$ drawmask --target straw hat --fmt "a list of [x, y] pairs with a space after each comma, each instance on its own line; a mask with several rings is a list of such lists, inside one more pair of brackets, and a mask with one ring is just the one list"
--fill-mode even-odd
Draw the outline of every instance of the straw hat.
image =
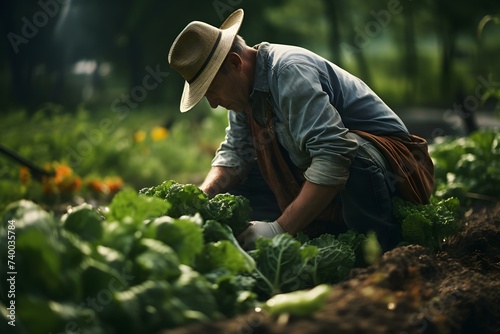
[[180, 33], [171, 46], [168, 56], [168, 60], [170, 64], [175, 70], [181, 74], [186, 81], [181, 99], [180, 108], [180, 112], [186, 112], [195, 106], [204, 96], [217, 72], [221, 66], [230, 49], [242, 23], [244, 13], [242, 9], [238, 9], [227, 18], [219, 29], [203, 22], [195, 21], [188, 24], [184, 30]]

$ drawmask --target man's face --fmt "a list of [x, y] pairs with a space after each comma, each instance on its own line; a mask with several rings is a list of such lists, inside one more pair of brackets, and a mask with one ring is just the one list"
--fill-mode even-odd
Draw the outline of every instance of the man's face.
[[235, 65], [233, 62], [223, 64], [224, 69], [218, 71], [205, 95], [212, 108], [216, 108], [220, 106], [236, 112], [245, 112], [249, 103], [249, 82], [243, 72], [243, 67]]

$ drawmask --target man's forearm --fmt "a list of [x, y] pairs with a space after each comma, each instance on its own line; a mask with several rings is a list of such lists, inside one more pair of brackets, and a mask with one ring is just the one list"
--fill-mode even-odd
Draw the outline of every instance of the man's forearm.
[[228, 191], [239, 183], [244, 177], [241, 172], [236, 168], [218, 166], [214, 166], [210, 170], [200, 188], [202, 190], [208, 194], [210, 198], [216, 195], [216, 194], [223, 193]]
[[314, 184], [306, 180], [299, 194], [293, 202], [288, 206], [277, 220], [281, 227], [287, 232], [291, 234], [294, 234], [304, 229], [325, 209], [339, 192], [338, 187]]

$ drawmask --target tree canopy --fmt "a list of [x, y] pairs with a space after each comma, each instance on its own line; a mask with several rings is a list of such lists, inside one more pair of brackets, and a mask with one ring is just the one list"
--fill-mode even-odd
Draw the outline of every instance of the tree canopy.
[[1, 5], [1, 26], [5, 38], [0, 53], [2, 96], [7, 105], [19, 105], [34, 107], [45, 101], [74, 105], [84, 101], [109, 105], [115, 99], [143, 84], [145, 76], [152, 72], [162, 73], [159, 88], [147, 92], [147, 102], [177, 105], [182, 88], [182, 78], [167, 65], [167, 53], [177, 34], [191, 21], [198, 20], [217, 26], [236, 8], [245, 9], [245, 21], [240, 32], [250, 45], [264, 41], [300, 45], [315, 51], [357, 75], [374, 87], [385, 98], [395, 103], [440, 103], [452, 99], [458, 90], [473, 91], [479, 76], [486, 77], [500, 72], [496, 61], [500, 48], [498, 44], [499, 26], [485, 26], [479, 39], [477, 32], [479, 22], [487, 15], [499, 15], [500, 3], [496, 0], [478, 0], [473, 3], [447, 0], [422, 1], [376, 0], [368, 2], [359, 0], [324, 0], [320, 1], [290, 0], [267, 1], [261, 0], [166, 1], [154, 0], [39, 0], [4, 0]]

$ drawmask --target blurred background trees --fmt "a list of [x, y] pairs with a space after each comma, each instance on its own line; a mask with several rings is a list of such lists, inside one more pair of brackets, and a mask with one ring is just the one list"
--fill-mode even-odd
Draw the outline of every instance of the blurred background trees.
[[[366, 81], [403, 119], [412, 132], [430, 140], [443, 135], [463, 135], [478, 127], [474, 113], [481, 110], [481, 124], [492, 127], [500, 122], [491, 110], [500, 108], [500, 27], [499, 23], [500, 5], [499, 0], [482, 0], [459, 2], [448, 0], [315, 0], [211, 0], [207, 1], [123, 0], [1, 0], [0, 5], [0, 29], [4, 37], [0, 49], [0, 142], [42, 167], [56, 163], [70, 167], [82, 180], [81, 196], [94, 196], [96, 180], [123, 179], [124, 183], [137, 189], [172, 179], [179, 182], [201, 183], [210, 166], [210, 162], [224, 134], [228, 119], [222, 107], [212, 111], [207, 102], [200, 103], [191, 113], [179, 113], [179, 103], [184, 81], [167, 63], [167, 54], [174, 39], [190, 21], [199, 20], [218, 26], [237, 8], [245, 9], [245, 19], [240, 33], [251, 46], [262, 41], [293, 44], [308, 48], [329, 59]], [[0, 160], [0, 205], [19, 198], [41, 199], [41, 186], [28, 181], [16, 163], [2, 156]]]
[[478, 76], [493, 76], [492, 81], [499, 82], [500, 27], [492, 24], [485, 26], [479, 40], [477, 33], [478, 24], [485, 15], [500, 14], [500, 3], [496, 0], [483, 0], [459, 2], [449, 0], [421, 1], [401, 0], [377, 0], [368, 2], [359, 0], [324, 0], [320, 1], [290, 0], [269, 1], [259, 0], [170, 1], [150, 0], [2, 0], [1, 27], [4, 38], [0, 54], [0, 78], [2, 105], [7, 106], [21, 106], [35, 109], [46, 100], [71, 107], [81, 103], [107, 107], [135, 87], [142, 86], [148, 68], [170, 73], [158, 88], [147, 92], [147, 99], [141, 96], [141, 103], [169, 105], [175, 114], [182, 87], [182, 79], [169, 68], [167, 61], [168, 49], [179, 32], [192, 20], [201, 20], [217, 26], [236, 8], [245, 8], [246, 16], [241, 32], [249, 44], [265, 41], [300, 45], [315, 51], [357, 75], [367, 82], [390, 104], [397, 107], [411, 105], [449, 106], [457, 97], [473, 93]]

